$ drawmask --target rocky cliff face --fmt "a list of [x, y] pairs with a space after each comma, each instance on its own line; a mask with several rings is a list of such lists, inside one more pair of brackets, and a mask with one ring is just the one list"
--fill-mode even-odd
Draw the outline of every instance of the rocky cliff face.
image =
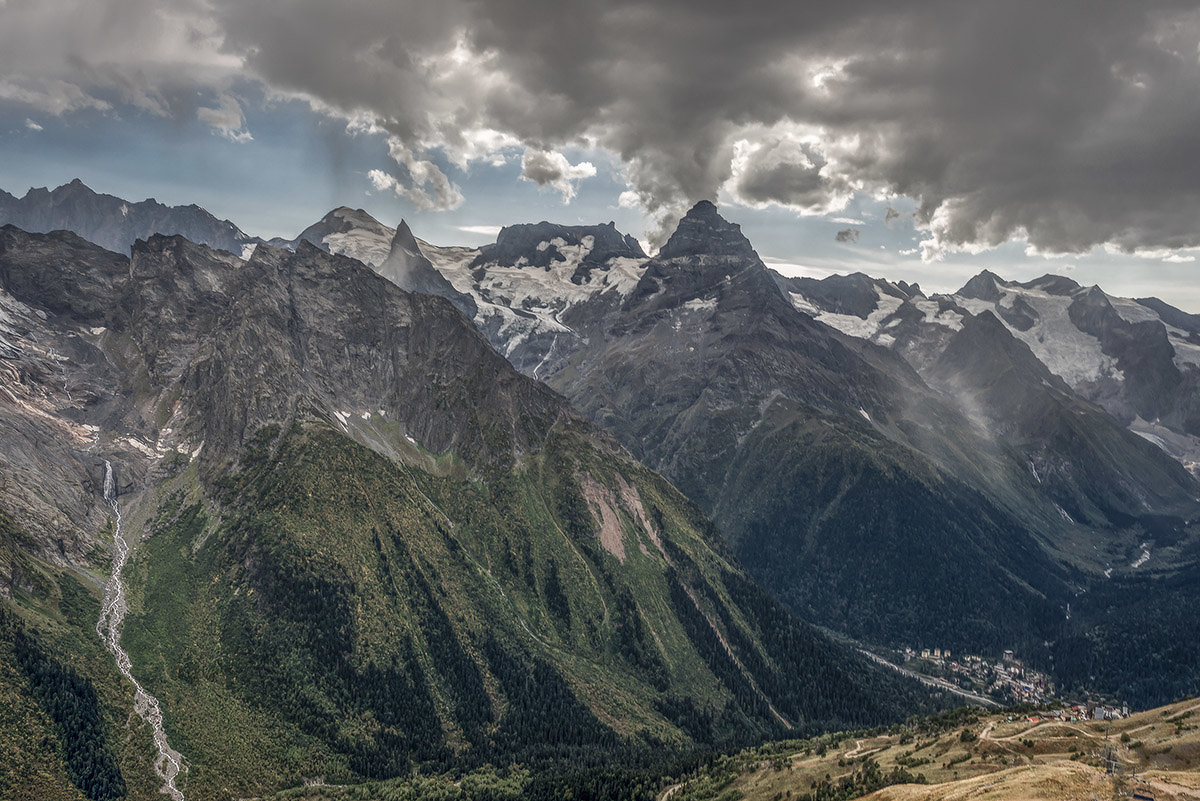
[[[1017, 340], [991, 311], [968, 318], [928, 373], [932, 381], [973, 412], [988, 429], [1001, 433], [1009, 444], [1024, 454], [1041, 490], [1049, 495], [1065, 517], [1080, 524], [1116, 531], [1152, 511], [1163, 516], [1153, 520], [1153, 528], [1165, 540], [1184, 540], [1189, 506], [1197, 485], [1190, 475], [1158, 447], [1131, 432], [1103, 410], [1079, 398], [1062, 379], [1050, 372], [1021, 340]], [[1163, 552], [1163, 561], [1173, 561]]]
[[[0, 366], [4, 379], [0, 384], [0, 451], [3, 455], [4, 473], [0, 502], [31, 539], [26, 548], [52, 564], [87, 564], [108, 512], [99, 495], [105, 470], [99, 449], [135, 454], [146, 444], [138, 438], [137, 413], [126, 398], [110, 390], [122, 382], [121, 368], [103, 350], [111, 336], [106, 325], [121, 284], [128, 278], [128, 260], [64, 232], [36, 236], [5, 225], [0, 234], [0, 335], [4, 350]], [[0, 564], [0, 592], [10, 596], [21, 584], [19, 560], [11, 552]], [[134, 479], [131, 470], [117, 475], [121, 486], [128, 489]], [[126, 437], [113, 438], [114, 428]]]
[[502, 229], [495, 244], [477, 249], [424, 247], [424, 253], [461, 294], [472, 297], [476, 309], [471, 318], [497, 350], [524, 373], [539, 379], [558, 369], [577, 348], [599, 330], [598, 323], [623, 302], [641, 278], [645, 258], [638, 241], [617, 231], [613, 224], [594, 226], [566, 226], [543, 222], [538, 224], [509, 226]]
[[421, 247], [406, 222], [401, 221], [392, 240], [387, 257], [377, 269], [380, 274], [396, 285], [409, 291], [446, 298], [469, 319], [474, 318], [478, 311], [478, 306], [471, 294], [457, 291], [423, 253]]
[[[571, 276], [572, 283], [583, 283], [590, 268], [603, 265], [615, 258], [644, 258], [645, 254], [635, 238], [620, 233], [611, 222], [606, 225], [584, 226], [565, 226], [542, 221], [536, 224], [524, 224], [505, 226], [498, 234], [496, 244], [482, 247], [471, 264], [472, 268], [494, 265], [509, 267], [520, 266], [547, 268], [556, 263], [564, 263], [572, 258], [571, 249], [586, 250], [577, 261], [576, 269]], [[584, 239], [591, 243], [585, 246]]]

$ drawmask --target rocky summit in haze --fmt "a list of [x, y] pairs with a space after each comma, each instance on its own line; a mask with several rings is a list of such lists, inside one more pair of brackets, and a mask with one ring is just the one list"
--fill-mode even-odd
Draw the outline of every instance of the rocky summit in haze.
[[1100, 406], [1122, 424], [1166, 450], [1192, 471], [1200, 464], [1200, 320], [1156, 298], [1130, 299], [1110, 295], [1097, 286], [1085, 287], [1066, 277], [1049, 275], [1023, 283], [1007, 281], [985, 269], [955, 293], [929, 295], [866, 276], [832, 277], [820, 280], [778, 278], [798, 309], [844, 332], [895, 350], [925, 374], [967, 318], [989, 311], [1016, 338], [1025, 343], [1049, 371], [1067, 383], [1079, 396]]
[[125, 254], [137, 239], [145, 239], [154, 234], [178, 234], [208, 246], [243, 255], [261, 240], [246, 234], [230, 221], [218, 219], [197, 205], [167, 207], [153, 199], [132, 202], [107, 194], [98, 194], [77, 179], [54, 189], [32, 188], [21, 199], [0, 190], [0, 225], [9, 224], [30, 232], [70, 231], [111, 251]]

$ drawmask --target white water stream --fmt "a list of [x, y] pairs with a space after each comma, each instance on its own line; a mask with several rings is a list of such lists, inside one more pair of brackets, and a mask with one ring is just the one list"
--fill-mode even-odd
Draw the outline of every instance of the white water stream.
[[121, 627], [128, 609], [124, 586], [120, 576], [131, 551], [122, 532], [122, 515], [117, 496], [112, 466], [106, 459], [103, 495], [114, 514], [114, 556], [111, 576], [105, 587], [104, 599], [96, 630], [114, 656], [119, 671], [133, 685], [135, 692], [135, 712], [151, 726], [158, 754], [154, 769], [165, 782], [159, 791], [176, 801], [184, 801], [184, 794], [175, 786], [175, 780], [182, 768], [182, 756], [170, 746], [164, 730], [162, 713], [157, 699], [143, 688], [132, 674], [130, 657], [120, 644]]

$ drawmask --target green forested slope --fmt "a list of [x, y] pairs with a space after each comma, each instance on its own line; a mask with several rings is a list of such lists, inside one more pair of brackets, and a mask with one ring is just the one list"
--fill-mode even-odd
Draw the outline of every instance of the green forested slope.
[[[480, 476], [434, 476], [387, 461], [316, 420], [261, 432], [237, 470], [218, 481], [219, 515], [203, 511], [191, 468], [163, 487], [161, 514], [129, 577], [136, 592], [124, 639], [140, 675], [169, 709], [168, 733], [190, 762], [189, 785], [202, 794], [244, 794], [315, 777], [344, 781], [492, 763], [599, 762], [651, 748], [679, 748], [897, 719], [923, 704], [921, 692], [879, 673], [795, 620], [754, 586], [714, 545], [702, 518], [665, 482], [568, 426], [551, 434], [545, 450], [512, 469], [493, 469]], [[605, 549], [595, 530], [607, 513], [619, 528], [623, 557]]]

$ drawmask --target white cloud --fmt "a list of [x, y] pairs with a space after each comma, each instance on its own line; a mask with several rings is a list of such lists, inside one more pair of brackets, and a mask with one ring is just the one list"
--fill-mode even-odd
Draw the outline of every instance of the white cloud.
[[368, 172], [368, 178], [375, 190], [380, 191], [391, 190], [395, 190], [398, 183], [395, 178], [378, 169], [373, 169]]
[[218, 99], [218, 107], [201, 107], [197, 109], [197, 117], [203, 122], [209, 125], [218, 133], [232, 141], [242, 143], [250, 141], [254, 138], [245, 127], [245, 119], [241, 106], [235, 98], [228, 94], [222, 94]]
[[[785, 122], [770, 126], [756, 125], [743, 126], [731, 148], [728, 179], [723, 184], [722, 191], [737, 203], [757, 210], [775, 206], [791, 210], [802, 216], [824, 215], [844, 210], [854, 193], [865, 188], [849, 180], [840, 164], [858, 145], [857, 141], [834, 134], [818, 126]], [[837, 216], [832, 219], [843, 224], [865, 224], [860, 220]]]
[[26, 118], [25, 123], [24, 122], [26, 128], [32, 131], [39, 132], [44, 130], [43, 126], [38, 123], [30, 118]]
[[789, 277], [804, 277], [822, 279], [839, 272], [834, 268], [806, 265], [780, 258], [762, 255], [761, 259], [767, 267]]
[[626, 209], [636, 209], [642, 206], [641, 196], [635, 190], [627, 190], [620, 193], [618, 200], [618, 207]]
[[1163, 262], [1176, 264], [1196, 262], [1196, 256], [1191, 253], [1170, 248], [1141, 248], [1129, 250], [1120, 247], [1112, 243], [1106, 243], [1102, 248], [1107, 254], [1115, 256], [1129, 256], [1151, 260], [1159, 260]]
[[497, 236], [501, 230], [501, 226], [480, 225], [466, 225], [464, 226], [455, 226], [456, 230], [472, 234], [493, 237]]
[[549, 187], [560, 192], [564, 204], [568, 203], [575, 197], [578, 183], [584, 179], [596, 176], [597, 170], [592, 163], [585, 161], [572, 165], [564, 154], [554, 151], [527, 148], [522, 157], [521, 179], [535, 183], [540, 187]]
[[835, 223], [849, 225], [866, 225], [865, 220], [846, 217], [834, 217], [829, 220]]
[[420, 158], [398, 138], [392, 137], [388, 141], [389, 154], [407, 174], [408, 182], [403, 181], [378, 169], [369, 170], [368, 178], [374, 188], [379, 191], [389, 190], [413, 204], [420, 211], [443, 211], [455, 209], [461, 206], [465, 199], [459, 187], [433, 162]]
[[56, 79], [27, 80], [23, 81], [6, 78], [0, 80], [0, 100], [7, 100], [27, 104], [43, 112], [56, 116], [87, 109], [106, 111], [112, 108], [110, 104], [88, 94], [76, 84]]
[[6, 5], [0, 38], [0, 98], [27, 103], [48, 114], [60, 115], [87, 109], [108, 110], [124, 104], [161, 116], [190, 117], [195, 110], [194, 92], [220, 89], [242, 74], [243, 58], [224, 47], [226, 33], [214, 16], [210, 0], [45, 0]]
[[[282, 26], [279, 3], [207, 0], [0, 0], [0, 100], [24, 103], [44, 114], [137, 109], [182, 120], [201, 120], [235, 142], [249, 137], [243, 116], [224, 101], [198, 110], [196, 100], [249, 84], [273, 97], [297, 98], [361, 131], [383, 132], [401, 142], [390, 189], [422, 208], [454, 208], [463, 202], [461, 191], [440, 168], [511, 163], [523, 146], [522, 177], [571, 199], [597, 168], [588, 161], [572, 165], [557, 149], [586, 146], [619, 160], [632, 189], [617, 201], [624, 208], [641, 208], [663, 227], [698, 198], [723, 196], [752, 208], [785, 207], [802, 214], [842, 213], [850, 196], [907, 197], [915, 202], [928, 253], [970, 253], [1022, 238], [1046, 252], [1082, 253], [1107, 240], [1128, 250], [1200, 247], [1196, 193], [1178, 178], [1178, 164], [1195, 162], [1200, 64], [1194, 57], [1200, 17], [1188, 9], [1144, 10], [1143, 4], [1066, 2], [1039, 8], [1040, 30], [1061, 31], [1062, 37], [1031, 36], [1029, 26], [995, 25], [1014, 13], [1000, 0], [960, 4], [948, 15], [941, 3], [767, 4], [750, 16], [733, 4], [715, 4], [679, 27], [675, 3], [636, 2], [614, 14], [605, 4], [362, 2], [332, 8], [325, 0], [291, 0]], [[1022, 52], [984, 88], [976, 85], [996, 53]], [[960, 47], [981, 29], [995, 32], [987, 47]], [[1043, 181], [1046, 163], [1056, 164], [1056, 180]], [[1128, 181], [1129, 164], [1139, 165], [1139, 181]]]
[[457, 168], [466, 171], [472, 163], [483, 163], [497, 168], [507, 163], [509, 158], [521, 147], [521, 142], [515, 137], [508, 133], [501, 132], [491, 128], [479, 128], [462, 132], [458, 140], [440, 147], [447, 157]]

